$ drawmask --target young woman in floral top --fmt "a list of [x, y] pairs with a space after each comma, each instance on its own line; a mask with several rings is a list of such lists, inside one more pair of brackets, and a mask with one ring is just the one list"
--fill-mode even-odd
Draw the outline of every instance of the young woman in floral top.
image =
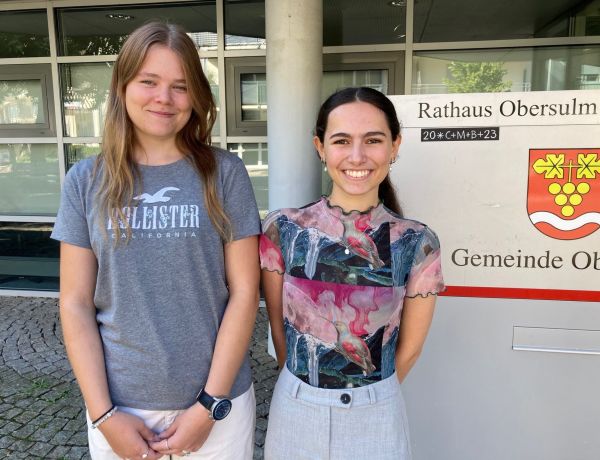
[[400, 385], [419, 356], [431, 322], [437, 293], [444, 288], [441, 272], [439, 242], [434, 232], [422, 223], [403, 218], [388, 174], [397, 157], [401, 140], [399, 123], [392, 102], [381, 93], [369, 88], [347, 88], [332, 95], [322, 106], [318, 116], [314, 143], [333, 183], [331, 195], [298, 209], [281, 209], [268, 215], [263, 225], [260, 248], [263, 283], [277, 359], [282, 370], [274, 392], [265, 449], [265, 459], [411, 459], [405, 410]]

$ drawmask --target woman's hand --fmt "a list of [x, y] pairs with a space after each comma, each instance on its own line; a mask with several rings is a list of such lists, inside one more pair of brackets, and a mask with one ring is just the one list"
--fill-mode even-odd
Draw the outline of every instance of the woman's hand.
[[115, 453], [122, 458], [134, 460], [140, 459], [153, 460], [161, 458], [163, 454], [160, 454], [150, 447], [149, 443], [159, 439], [157, 435], [144, 424], [143, 420], [136, 416], [120, 411], [118, 411], [98, 427], [108, 442]]
[[172, 424], [166, 430], [159, 434], [160, 441], [156, 442], [150, 442], [150, 447], [162, 455], [175, 454], [180, 456], [200, 449], [208, 437], [215, 422], [209, 418], [209, 414], [207, 410], [199, 404], [195, 403], [184, 412], [177, 416]]

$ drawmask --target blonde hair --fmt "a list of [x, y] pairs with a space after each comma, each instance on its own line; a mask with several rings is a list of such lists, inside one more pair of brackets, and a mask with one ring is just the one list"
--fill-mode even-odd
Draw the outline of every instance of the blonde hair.
[[137, 29], [126, 40], [114, 65], [108, 100], [102, 143], [102, 152], [98, 157], [95, 170], [102, 166], [102, 170], [98, 195], [101, 214], [104, 218], [108, 215], [115, 229], [119, 228], [119, 223], [125, 224], [128, 241], [131, 235], [131, 229], [122, 209], [123, 206], [130, 206], [140, 177], [138, 168], [134, 160], [135, 130], [126, 110], [125, 99], [126, 88], [139, 72], [148, 50], [153, 45], [166, 46], [180, 58], [193, 111], [187, 123], [176, 135], [176, 143], [179, 150], [184, 153], [202, 179], [204, 188], [204, 203], [211, 222], [224, 241], [231, 241], [231, 225], [217, 194], [217, 161], [211, 149], [211, 131], [216, 119], [216, 109], [208, 81], [202, 69], [197, 50], [193, 42], [179, 26], [154, 21]]

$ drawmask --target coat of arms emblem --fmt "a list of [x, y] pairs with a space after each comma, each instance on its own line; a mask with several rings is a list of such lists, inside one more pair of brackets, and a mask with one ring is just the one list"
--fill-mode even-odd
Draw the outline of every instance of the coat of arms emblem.
[[540, 232], [555, 239], [570, 240], [586, 237], [600, 228], [600, 148], [594, 149], [529, 149], [529, 174], [527, 200], [527, 210], [531, 221]]

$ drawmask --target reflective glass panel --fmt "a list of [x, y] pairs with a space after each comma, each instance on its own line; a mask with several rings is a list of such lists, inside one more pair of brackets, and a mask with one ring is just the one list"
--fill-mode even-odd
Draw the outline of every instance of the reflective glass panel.
[[65, 137], [101, 137], [112, 72], [112, 63], [86, 63], [84, 64], [67, 64], [61, 65], [61, 77], [63, 104], [64, 126]]
[[323, 46], [404, 43], [406, 35], [406, 0], [380, 1], [348, 0], [328, 0], [323, 2]]
[[579, 0], [507, 0], [500, 2], [490, 2], [471, 0], [438, 1], [434, 0], [419, 0], [415, 2], [414, 17], [414, 42], [474, 41], [479, 40], [518, 39], [544, 37], [587, 36], [600, 34], [600, 15], [598, 11], [600, 0], [590, 0], [583, 2]]
[[[66, 64], [61, 65], [61, 78], [63, 101], [64, 129], [66, 137], [101, 137], [106, 109], [112, 72], [113, 63], [107, 62], [105, 63]], [[219, 99], [218, 68], [216, 59], [201, 59], [201, 63], [210, 85], [218, 110]], [[213, 135], [219, 135], [219, 120], [218, 115], [213, 131]]]
[[423, 52], [416, 53], [413, 59], [412, 94], [419, 94], [491, 92], [508, 91], [533, 91], [587, 89], [600, 89], [600, 46], [579, 46], [575, 47], [552, 47], [482, 50]]
[[0, 124], [14, 124], [21, 125], [45, 123], [46, 119], [43, 107], [43, 101], [42, 82], [38, 79], [32, 80], [0, 80]]
[[60, 192], [58, 156], [57, 146], [52, 144], [0, 144], [0, 214], [7, 215], [55, 215], [58, 209]]
[[[322, 88], [322, 100], [324, 100], [331, 94], [339, 89], [352, 86], [367, 86], [378, 90], [386, 94], [388, 93], [388, 71], [377, 69], [368, 69], [364, 70], [352, 70], [326, 71], [323, 73]], [[266, 74], [250, 73], [240, 74], [241, 92], [241, 99], [242, 121], [267, 121], [267, 103]]]
[[29, 57], [41, 57], [50, 55], [48, 28], [46, 10], [32, 10], [30, 11], [6, 11], [0, 12], [0, 58]]
[[388, 93], [388, 70], [344, 70], [342, 71], [326, 71], [323, 73], [322, 86], [322, 100], [324, 100], [330, 95], [336, 91], [345, 87], [362, 86], [370, 87], [378, 90], [385, 94]]
[[267, 99], [266, 74], [248, 73], [240, 74], [241, 92], [241, 108], [243, 121], [266, 121], [267, 117]]
[[266, 49], [265, 30], [265, 0], [247, 0], [243, 1], [235, 0], [225, 0], [224, 4], [225, 26], [225, 45], [226, 49]]
[[228, 145], [228, 150], [241, 158], [246, 166], [254, 191], [259, 211], [261, 218], [264, 218], [268, 212], [268, 152], [266, 143], [233, 143]]
[[110, 55], [117, 54], [129, 33], [147, 22], [154, 20], [164, 21], [181, 25], [189, 34], [199, 48], [208, 50], [212, 49], [216, 50], [217, 39], [216, 28], [216, 6], [214, 0], [204, 0], [204, 1], [149, 4], [142, 6], [114, 6], [83, 8], [66, 8], [57, 10], [57, 21], [59, 32], [59, 55]]
[[65, 150], [65, 167], [67, 171], [78, 161], [82, 159], [97, 155], [101, 152], [101, 145], [96, 143], [97, 144], [65, 144], [64, 148]]
[[203, 58], [201, 62], [203, 70], [208, 80], [217, 110], [216, 120], [212, 130], [212, 136], [220, 136], [220, 123], [219, 114], [220, 110], [219, 105], [220, 98], [219, 87], [218, 64], [217, 59], [209, 59]]
[[0, 289], [23, 290], [59, 290], [59, 242], [49, 239], [53, 224], [42, 223], [0, 222]]

